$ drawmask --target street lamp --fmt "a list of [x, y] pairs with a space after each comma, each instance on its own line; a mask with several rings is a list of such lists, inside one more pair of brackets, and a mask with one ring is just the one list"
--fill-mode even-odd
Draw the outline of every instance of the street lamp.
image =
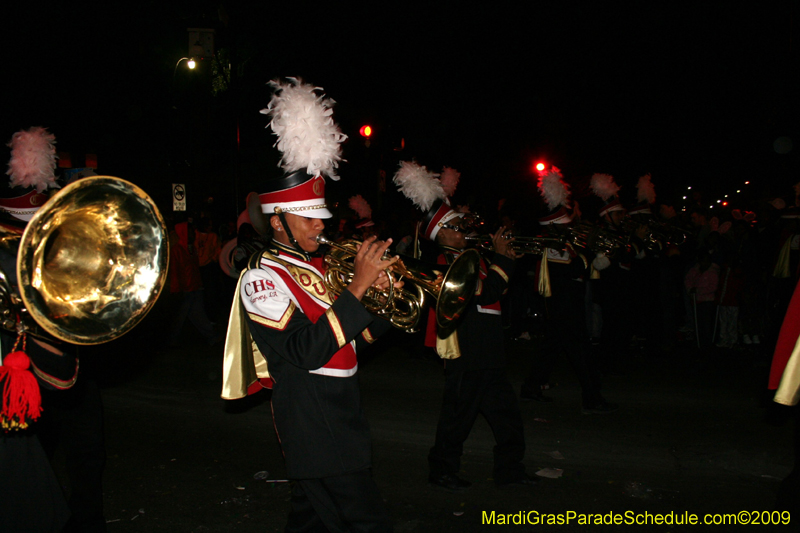
[[174, 69], [173, 78], [174, 78], [177, 71], [177, 69], [179, 65], [182, 61], [187, 60], [187, 65], [190, 70], [192, 70], [196, 67], [196, 63], [194, 59], [193, 58], [185, 57], [181, 57], [177, 62]]

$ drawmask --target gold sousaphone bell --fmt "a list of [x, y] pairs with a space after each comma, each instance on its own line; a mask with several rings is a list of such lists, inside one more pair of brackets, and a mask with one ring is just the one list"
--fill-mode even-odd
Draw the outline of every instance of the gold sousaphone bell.
[[[98, 344], [112, 340], [126, 333], [139, 323], [154, 305], [166, 280], [169, 253], [166, 227], [159, 211], [147, 194], [134, 184], [118, 178], [106, 176], [94, 176], [76, 181], [61, 190], [39, 209], [28, 223], [20, 239], [17, 263], [17, 275], [24, 325], [28, 314], [39, 327], [54, 337], [73, 344]], [[7, 318], [9, 309], [3, 309]]]
[[[435, 314], [438, 325], [444, 329], [450, 329], [463, 314], [478, 284], [480, 255], [476, 250], [466, 250], [457, 257], [444, 274], [432, 265], [427, 265], [415, 259], [403, 256], [395, 263], [387, 274], [393, 281], [404, 280], [404, 287], [397, 289], [390, 286], [385, 292], [371, 288], [361, 301], [368, 310], [389, 320], [393, 326], [411, 333], [417, 330], [423, 312], [432, 297], [436, 302]], [[328, 267], [325, 276], [326, 287], [338, 297], [352, 280], [354, 272], [353, 259], [361, 242], [354, 240], [337, 243], [319, 234], [316, 241], [331, 247], [324, 259]]]

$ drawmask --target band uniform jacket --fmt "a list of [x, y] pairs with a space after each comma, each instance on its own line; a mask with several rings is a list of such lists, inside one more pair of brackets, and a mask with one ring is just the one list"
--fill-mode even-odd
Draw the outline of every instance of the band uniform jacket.
[[[509, 281], [514, 269], [514, 260], [495, 253], [493, 264], [481, 257], [479, 272], [479, 281], [474, 295], [457, 327], [458, 346], [462, 355], [455, 359], [449, 359], [446, 363], [448, 371], [465, 370], [479, 370], [505, 367], [505, 355], [500, 300], [507, 290]], [[437, 260], [438, 264], [452, 264], [462, 250], [441, 246], [442, 251]], [[436, 321], [432, 314], [429, 318], [426, 340], [426, 345], [431, 346], [435, 345]]]
[[292, 479], [320, 478], [362, 470], [371, 466], [371, 451], [369, 427], [361, 406], [357, 374], [357, 349], [389, 329], [389, 323], [372, 315], [349, 291], [345, 291], [335, 300], [323, 281], [325, 268], [321, 257], [308, 260], [292, 249], [273, 241], [268, 249], [253, 257], [241, 281], [241, 296], [253, 340], [265, 357], [273, 380], [272, 405], [275, 426], [284, 454], [288, 477]]
[[[69, 517], [69, 510], [61, 487], [35, 432], [35, 421], [32, 428], [6, 432], [0, 431], [0, 531], [61, 531]], [[76, 382], [78, 371], [78, 359], [67, 347], [47, 337], [46, 342], [64, 349], [64, 355], [57, 355], [39, 346], [29, 336], [25, 351], [30, 359], [30, 369], [36, 377], [39, 387], [52, 390], [63, 390], [71, 388]], [[16, 250], [0, 248], [0, 266], [13, 291], [18, 293], [16, 273]], [[17, 338], [16, 334], [0, 328], [0, 365], [5, 356], [12, 352]], [[49, 416], [45, 409], [41, 417]]]

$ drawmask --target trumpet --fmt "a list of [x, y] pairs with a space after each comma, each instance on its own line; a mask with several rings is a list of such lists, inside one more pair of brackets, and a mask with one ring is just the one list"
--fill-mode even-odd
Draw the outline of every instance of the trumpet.
[[574, 226], [567, 227], [566, 232], [568, 236], [568, 242], [574, 246], [587, 249], [595, 253], [600, 253], [610, 256], [620, 250], [628, 247], [628, 243], [625, 237], [606, 230], [599, 226], [588, 222], [582, 222]]
[[[588, 249], [596, 253], [612, 254], [619, 249], [627, 246], [626, 238], [607, 231], [596, 225], [587, 222], [583, 222], [575, 226], [550, 225], [553, 235], [543, 236], [520, 236], [506, 235], [502, 237], [515, 239], [509, 245], [514, 252], [524, 254], [533, 254], [540, 255], [547, 249], [562, 251], [568, 246]], [[485, 250], [493, 250], [492, 235], [467, 235], [466, 240]]]
[[[566, 247], [566, 239], [561, 237], [554, 237], [538, 236], [532, 237], [508, 235], [504, 235], [503, 238], [512, 238], [515, 240], [508, 245], [515, 253], [522, 254], [531, 254], [540, 255], [547, 249], [562, 250]], [[468, 235], [464, 238], [469, 242], [474, 243], [476, 247], [489, 251], [493, 250], [493, 243], [491, 235]]]
[[622, 231], [626, 232], [629, 237], [641, 226], [646, 226], [646, 231], [643, 238], [645, 248], [652, 251], [661, 251], [667, 245], [680, 245], [686, 242], [686, 234], [679, 227], [650, 218], [643, 221], [635, 220], [631, 218], [625, 218], [622, 224]]
[[[445, 273], [415, 259], [404, 256], [385, 271], [390, 282], [387, 290], [380, 290], [373, 287], [369, 289], [362, 300], [367, 310], [390, 321], [393, 326], [409, 333], [416, 332], [423, 312], [432, 299], [436, 302], [436, 320], [440, 327], [448, 328], [462, 315], [478, 283], [480, 255], [474, 249], [461, 254], [449, 267]], [[353, 260], [362, 241], [349, 240], [339, 244], [320, 234], [315, 241], [331, 248], [323, 257], [327, 267], [324, 277], [325, 287], [337, 297], [342, 293], [353, 280], [354, 272]], [[395, 289], [394, 283], [403, 280], [405, 286]], [[385, 254], [384, 259], [390, 258]]]

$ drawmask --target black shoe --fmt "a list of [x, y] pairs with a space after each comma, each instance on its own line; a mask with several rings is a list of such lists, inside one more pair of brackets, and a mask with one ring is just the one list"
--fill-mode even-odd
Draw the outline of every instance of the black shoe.
[[615, 404], [609, 403], [604, 401], [589, 407], [582, 407], [582, 414], [588, 415], [591, 414], [604, 414], [611, 413], [617, 411], [619, 407]]
[[551, 397], [544, 396], [540, 389], [531, 387], [523, 386], [520, 393], [520, 399], [524, 400], [535, 401], [546, 403], [554, 401]]
[[460, 492], [466, 490], [471, 486], [471, 482], [464, 480], [453, 474], [444, 474], [439, 476], [429, 475], [429, 484], [433, 485], [439, 488], [452, 492]]
[[509, 481], [499, 482], [495, 482], [496, 487], [501, 489], [510, 488], [535, 487], [538, 483], [538, 480], [529, 476], [525, 473], [522, 477]]

